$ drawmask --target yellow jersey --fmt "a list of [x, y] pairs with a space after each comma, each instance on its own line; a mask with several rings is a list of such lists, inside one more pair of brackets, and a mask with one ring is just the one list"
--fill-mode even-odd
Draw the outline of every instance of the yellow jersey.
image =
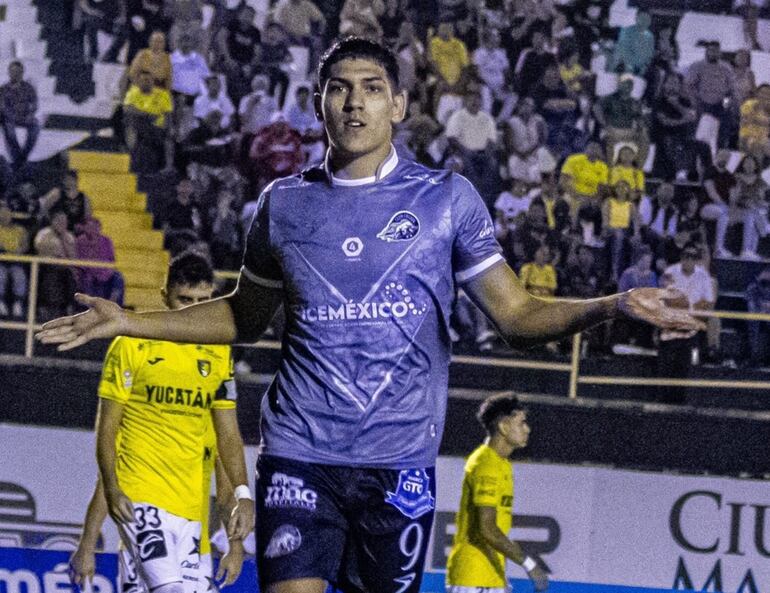
[[600, 185], [605, 185], [608, 183], [609, 171], [607, 164], [600, 160], [592, 161], [583, 153], [577, 153], [568, 157], [564, 163], [561, 170], [562, 174], [569, 175], [572, 179], [573, 187], [578, 194], [590, 197], [596, 197], [598, 193]]
[[607, 202], [608, 206], [608, 219], [609, 227], [613, 229], [629, 229], [631, 225], [632, 202], [628, 201], [622, 201], [615, 198], [609, 198]]
[[116, 461], [116, 471], [120, 487], [131, 500], [152, 504], [174, 515], [197, 521], [201, 518], [201, 488], [204, 481], [203, 452], [211, 422], [211, 409], [234, 409], [237, 397], [233, 375], [232, 359], [229, 346], [207, 346], [118, 337], [111, 344], [106, 357], [98, 392], [100, 397], [118, 402], [125, 406], [120, 429], [120, 444]]
[[124, 105], [133, 107], [140, 111], [156, 116], [155, 125], [159, 127], [163, 127], [165, 123], [165, 115], [172, 112], [173, 108], [172, 100], [169, 91], [156, 87], [148, 94], [142, 93], [138, 86], [132, 85], [126, 94], [123, 103]]
[[554, 294], [557, 288], [557, 277], [555, 269], [551, 264], [547, 264], [540, 266], [534, 262], [530, 262], [523, 265], [520, 270], [519, 277], [521, 282], [527, 291], [538, 296], [549, 296]]
[[625, 181], [629, 186], [632, 191], [645, 192], [645, 176], [643, 170], [633, 167], [629, 167], [622, 165], [615, 165], [610, 169], [609, 176], [609, 185], [613, 186], [620, 181]]
[[447, 583], [456, 586], [502, 588], [506, 586], [505, 567], [505, 557], [484, 543], [477, 520], [476, 506], [495, 507], [497, 511], [496, 524], [506, 536], [512, 527], [512, 512], [514, 488], [512, 462], [508, 459], [504, 458], [484, 443], [472, 453], [466, 461], [460, 506], [456, 519], [456, 532], [447, 565]]

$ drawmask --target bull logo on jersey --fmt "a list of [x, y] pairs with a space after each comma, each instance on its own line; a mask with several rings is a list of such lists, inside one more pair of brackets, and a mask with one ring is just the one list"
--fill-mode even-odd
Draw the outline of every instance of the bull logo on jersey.
[[430, 478], [424, 469], [401, 470], [395, 492], [387, 491], [385, 501], [398, 509], [402, 514], [411, 519], [416, 519], [429, 512], [435, 508], [435, 499], [430, 489]]
[[197, 362], [197, 366], [200, 374], [205, 378], [209, 376], [211, 372], [211, 362], [207, 360], [203, 360], [199, 359]]
[[408, 241], [413, 239], [418, 235], [420, 228], [420, 224], [418, 218], [412, 213], [408, 211], [400, 211], [392, 216], [385, 228], [377, 234], [377, 238], [389, 242]]
[[168, 553], [167, 550], [163, 533], [159, 528], [155, 530], [149, 530], [141, 532], [137, 535], [137, 542], [139, 549], [139, 557], [141, 561], [148, 561], [153, 559], [166, 557]]
[[295, 551], [301, 546], [302, 540], [301, 533], [294, 525], [286, 524], [279, 527], [274, 533], [270, 541], [264, 554], [265, 558], [274, 558], [290, 554]]

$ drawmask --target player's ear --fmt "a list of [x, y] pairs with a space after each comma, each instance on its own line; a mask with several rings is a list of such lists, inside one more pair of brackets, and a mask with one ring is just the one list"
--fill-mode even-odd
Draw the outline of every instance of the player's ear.
[[314, 102], [314, 107], [316, 116], [319, 121], [323, 121], [322, 102], [322, 96], [320, 92], [314, 92], [313, 98]]
[[408, 102], [407, 94], [406, 90], [402, 90], [393, 94], [393, 103], [391, 119], [392, 124], [397, 124], [403, 121], [406, 115], [406, 110]]

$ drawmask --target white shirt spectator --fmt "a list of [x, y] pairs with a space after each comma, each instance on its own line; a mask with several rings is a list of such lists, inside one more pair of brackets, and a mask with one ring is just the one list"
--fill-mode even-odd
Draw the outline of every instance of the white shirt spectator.
[[193, 51], [187, 54], [183, 54], [180, 50], [176, 50], [171, 54], [172, 74], [172, 90], [187, 95], [195, 96], [199, 94], [206, 78], [210, 75], [210, 71], [203, 57], [197, 52]]
[[510, 192], [507, 191], [500, 193], [494, 204], [495, 212], [502, 212], [502, 218], [506, 221], [510, 221], [516, 218], [519, 214], [527, 212], [532, 201], [532, 196], [528, 194], [523, 196], [515, 196]]
[[229, 127], [232, 121], [232, 117], [235, 113], [235, 109], [231, 101], [225, 92], [221, 91], [215, 99], [211, 99], [208, 94], [202, 94], [196, 97], [193, 108], [193, 113], [196, 118], [204, 120], [206, 116], [213, 111], [219, 111], [222, 115], [221, 124], [223, 128]]
[[669, 285], [685, 294], [691, 307], [696, 303], [703, 301], [714, 303], [716, 299], [715, 298], [712, 279], [706, 269], [699, 265], [695, 266], [693, 273], [689, 275], [683, 274], [681, 262], [668, 267], [665, 271], [664, 275], [669, 276], [673, 282]]
[[321, 130], [323, 125], [317, 118], [313, 108], [308, 102], [308, 107], [305, 111], [296, 103], [285, 110], [285, 118], [292, 128], [298, 131], [302, 134], [309, 132], [316, 132]]
[[484, 150], [490, 142], [494, 143], [497, 139], [497, 133], [495, 121], [488, 113], [479, 110], [474, 116], [464, 107], [451, 115], [447, 121], [445, 133], [446, 137], [456, 139], [460, 145], [468, 150], [476, 152]]
[[257, 91], [243, 97], [240, 102], [239, 107], [239, 114], [241, 118], [242, 128], [242, 132], [247, 133], [255, 134], [262, 128], [270, 124], [275, 113], [279, 111], [279, 107], [276, 99], [269, 95], [261, 91]]
[[505, 52], [502, 48], [494, 48], [490, 49], [482, 46], [474, 51], [472, 61], [478, 68], [480, 76], [495, 94], [500, 94], [505, 84], [505, 71], [509, 69], [509, 62]]

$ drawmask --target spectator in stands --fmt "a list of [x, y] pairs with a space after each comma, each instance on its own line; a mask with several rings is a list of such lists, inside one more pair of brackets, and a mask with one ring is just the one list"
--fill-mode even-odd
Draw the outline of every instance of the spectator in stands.
[[721, 44], [715, 40], [707, 44], [705, 59], [696, 62], [690, 66], [687, 72], [685, 81], [690, 94], [696, 100], [696, 107], [701, 117], [707, 113], [719, 123], [719, 140], [717, 144], [721, 147], [725, 146], [725, 132], [730, 125], [726, 118], [730, 113], [724, 104], [734, 96], [735, 82], [735, 74], [730, 63], [722, 59]]
[[557, 288], [557, 277], [555, 269], [550, 262], [551, 255], [549, 247], [544, 244], [537, 246], [534, 252], [531, 261], [523, 265], [519, 273], [519, 279], [527, 291], [536, 296], [545, 297], [551, 297], [555, 295]]
[[13, 214], [14, 218], [29, 230], [36, 229], [38, 220], [41, 214], [41, 201], [38, 196], [36, 187], [30, 182], [22, 182], [12, 191], [7, 196], [6, 203]]
[[439, 135], [443, 131], [443, 127], [429, 114], [424, 112], [419, 99], [408, 103], [408, 117], [399, 125], [395, 143], [413, 154], [416, 160], [430, 167], [437, 167], [437, 160], [431, 153], [431, 148]]
[[123, 110], [126, 143], [131, 153], [132, 170], [138, 173], [151, 173], [171, 164], [171, 147], [168, 141], [169, 117], [173, 110], [172, 100], [169, 91], [153, 84], [153, 76], [149, 71], [138, 73], [137, 82], [130, 87], [124, 99]]
[[707, 247], [705, 229], [703, 221], [700, 215], [700, 205], [698, 195], [694, 192], [689, 192], [683, 199], [677, 223], [677, 233], [675, 237], [675, 242], [676, 246], [679, 250], [683, 250], [687, 245], [694, 245], [698, 247], [702, 253]]
[[556, 166], [556, 161], [545, 146], [547, 140], [548, 130], [547, 124], [541, 115], [536, 112], [534, 100], [530, 97], [523, 97], [517, 107], [515, 115], [507, 122], [505, 138], [509, 156], [507, 165], [509, 174], [512, 178], [520, 178], [531, 184], [539, 184], [542, 178], [542, 174], [552, 172]]
[[383, 41], [389, 47], [393, 49], [400, 35], [401, 26], [404, 22], [408, 22], [409, 18], [406, 8], [406, 3], [401, 0], [385, 0], [385, 9], [378, 19], [383, 32]]
[[738, 211], [737, 216], [744, 219], [743, 241], [741, 259], [754, 260], [761, 259], [757, 252], [759, 238], [767, 235], [770, 231], [770, 225], [768, 221], [768, 214], [767, 198], [768, 186], [762, 177], [757, 158], [750, 154], [743, 158], [735, 174], [736, 184], [731, 190], [731, 207]]
[[640, 230], [640, 235], [644, 243], [650, 246], [654, 254], [657, 270], [662, 273], [666, 266], [666, 262], [670, 261], [674, 258], [673, 254], [677, 251], [674, 241], [678, 231], [677, 226], [679, 218], [679, 210], [674, 203], [675, 189], [671, 183], [663, 182], [658, 187], [654, 198], [645, 195], [641, 201], [639, 210]]
[[398, 37], [393, 48], [399, 63], [401, 87], [411, 94], [417, 94], [422, 101], [427, 99], [424, 95], [425, 89], [423, 85], [418, 85], [418, 73], [424, 73], [427, 69], [427, 63], [425, 47], [416, 34], [413, 24], [407, 20], [401, 23]]
[[323, 37], [327, 26], [326, 19], [315, 3], [310, 0], [281, 0], [274, 9], [274, 21], [281, 25], [288, 35], [290, 43], [307, 47], [309, 51], [308, 64], [312, 67], [316, 64], [320, 56], [323, 43]]
[[613, 282], [617, 282], [624, 265], [628, 243], [638, 235], [638, 224], [637, 211], [632, 199], [631, 188], [625, 180], [618, 180], [612, 187], [609, 194], [603, 204], [602, 211], [604, 235], [608, 238], [610, 246], [611, 268], [611, 278]]
[[216, 206], [210, 209], [208, 218], [210, 230], [209, 235], [209, 243], [214, 266], [218, 269], [235, 270], [239, 268], [243, 250], [243, 243], [238, 215], [235, 210], [237, 203], [237, 198], [231, 191], [223, 190], [218, 193]]
[[172, 22], [164, 12], [164, 0], [126, 0], [127, 10], [128, 48], [127, 61], [129, 65], [140, 50], [147, 47], [152, 34], [157, 31], [167, 34]]
[[279, 110], [278, 103], [275, 98], [268, 94], [269, 82], [268, 78], [263, 75], [256, 75], [253, 79], [251, 84], [252, 92], [241, 99], [239, 106], [239, 113], [241, 124], [241, 131], [245, 134], [253, 135], [258, 133], [262, 128], [270, 124], [273, 117]]
[[652, 106], [653, 118], [653, 129], [652, 138], [657, 147], [656, 156], [656, 166], [663, 178], [670, 179], [676, 177], [680, 181], [686, 180], [688, 176], [695, 173], [698, 159], [703, 170], [707, 170], [711, 165], [711, 152], [708, 145], [695, 139], [695, 125], [697, 121], [697, 113], [692, 102], [685, 93], [680, 74], [672, 73], [665, 78], [661, 93]]
[[593, 114], [604, 132], [605, 147], [608, 155], [616, 155], [616, 145], [631, 143], [635, 146], [636, 158], [639, 168], [643, 167], [646, 161], [649, 144], [649, 136], [643, 113], [643, 103], [632, 96], [634, 81], [633, 75], [627, 74], [622, 74], [619, 79], [618, 88], [614, 93], [602, 98], [594, 104]]
[[494, 200], [497, 172], [496, 160], [497, 132], [495, 122], [491, 115], [481, 110], [481, 98], [478, 92], [472, 92], [465, 95], [462, 108], [451, 115], [446, 126], [445, 134], [449, 141], [451, 150], [460, 156], [464, 163], [466, 175], [490, 206]]
[[[14, 262], [0, 262], [0, 318], [6, 318], [10, 315], [15, 318], [22, 318], [24, 314], [24, 303], [27, 296], [27, 278], [22, 264]], [[26, 230], [22, 225], [15, 223], [12, 217], [13, 213], [5, 202], [0, 202], [0, 253], [15, 254], [25, 254], [29, 247], [29, 236]], [[12, 301], [8, 301], [8, 292], [9, 284]]]
[[547, 146], [553, 155], [560, 159], [580, 150], [584, 147], [585, 134], [576, 128], [576, 123], [580, 114], [578, 102], [569, 92], [561, 79], [557, 65], [554, 64], [546, 68], [541, 81], [532, 89], [532, 96], [539, 112], [546, 121], [548, 128]]
[[[86, 59], [90, 62], [96, 62], [99, 56], [98, 39], [98, 32], [103, 31], [110, 33], [114, 33], [114, 23], [121, 19], [125, 20], [125, 4], [120, 0], [79, 0], [83, 36], [87, 47], [84, 45]], [[118, 49], [113, 52], [117, 53]]]
[[199, 95], [195, 98], [193, 105], [193, 114], [200, 121], [205, 120], [214, 110], [220, 114], [220, 126], [226, 130], [230, 130], [234, 125], [233, 117], [235, 113], [235, 108], [232, 102], [223, 89], [220, 75], [214, 73], [207, 76], [205, 82], [206, 92]]
[[299, 171], [304, 161], [304, 156], [302, 148], [301, 135], [289, 126], [282, 114], [278, 111], [275, 115], [271, 124], [261, 129], [254, 138], [249, 153], [252, 171], [259, 187], [279, 177], [289, 176]]
[[152, 76], [154, 85], [164, 89], [170, 90], [172, 86], [172, 64], [169, 54], [166, 50], [166, 39], [164, 34], [158, 30], [150, 36], [148, 47], [138, 52], [132, 61], [129, 70], [129, 79], [133, 84], [137, 84], [138, 78], [140, 72], [150, 72]]
[[[749, 367], [768, 366], [770, 351], [770, 325], [766, 322], [750, 321], [748, 325]], [[748, 287], [745, 294], [749, 313], [757, 313], [770, 314], [770, 267], [764, 267]]]
[[385, 12], [385, 3], [381, 0], [345, 0], [340, 13], [339, 36], [345, 36], [350, 35], [381, 40], [383, 32], [378, 18]]
[[592, 44], [598, 44], [609, 36], [609, 6], [606, 0], [576, 0], [572, 5], [572, 25], [575, 33], [574, 37], [579, 49], [580, 61], [584, 67], [589, 67], [593, 54]]
[[615, 146], [615, 157], [613, 166], [609, 169], [609, 185], [613, 186], [620, 181], [627, 183], [630, 190], [632, 199], [634, 203], [638, 203], [645, 190], [645, 174], [641, 168], [639, 159], [637, 157], [636, 146], [625, 144]]
[[90, 200], [78, 187], [78, 174], [76, 170], [69, 170], [64, 175], [62, 185], [51, 189], [41, 200], [45, 213], [58, 210], [65, 213], [68, 221], [67, 226], [69, 231], [78, 234], [82, 232], [82, 226], [92, 214], [92, 208]]
[[741, 106], [747, 101], [754, 96], [756, 89], [756, 82], [754, 73], [751, 67], [751, 53], [747, 50], [738, 50], [735, 54], [733, 61], [734, 82], [733, 97], [729, 105], [728, 128], [725, 133], [728, 146], [733, 147], [738, 146], [738, 138], [741, 114], [740, 115]]
[[520, 55], [515, 68], [516, 78], [516, 83], [515, 87], [519, 94], [523, 96], [530, 94], [533, 88], [543, 80], [546, 69], [553, 67], [558, 67], [556, 56], [550, 50], [548, 43], [548, 36], [545, 31], [534, 30], [532, 34], [532, 46], [525, 48]]
[[729, 257], [733, 255], [724, 247], [728, 228], [731, 222], [739, 222], [745, 225], [751, 222], [745, 215], [746, 210], [731, 207], [731, 193], [737, 182], [736, 176], [727, 169], [730, 156], [730, 151], [721, 148], [714, 157], [714, 166], [705, 173], [703, 186], [708, 200], [701, 208], [701, 218], [716, 221], [716, 230], [714, 250], [714, 257], [719, 258]]
[[464, 42], [456, 37], [453, 22], [440, 22], [436, 36], [429, 30], [428, 47], [428, 60], [434, 72], [440, 78], [435, 92], [439, 95], [444, 92], [452, 90], [459, 80], [461, 72], [469, 62], [468, 50]]
[[[8, 66], [9, 81], [0, 87], [0, 121], [2, 125], [6, 146], [12, 160], [12, 166], [17, 169], [25, 163], [35, 146], [40, 132], [40, 124], [35, 115], [38, 108], [38, 100], [36, 91], [33, 85], [24, 80], [24, 67], [20, 61], [14, 60]], [[26, 131], [26, 138], [23, 149], [19, 143], [16, 128], [23, 127]]]
[[521, 224], [525, 219], [531, 203], [532, 198], [528, 189], [528, 183], [526, 179], [517, 178], [513, 177], [510, 182], [510, 190], [501, 192], [494, 203], [494, 216], [496, 236], [501, 237], [516, 230], [517, 225]]
[[[77, 276], [78, 291], [83, 293], [111, 300], [122, 306], [124, 293], [124, 283], [122, 275], [117, 270], [108, 268], [89, 268], [79, 269]], [[83, 232], [76, 239], [76, 250], [78, 259], [96, 261], [115, 262], [114, 246], [110, 238], [101, 233], [101, 222], [95, 218], [88, 218], [83, 226]]]
[[201, 122], [198, 128], [191, 131], [181, 144], [181, 148], [186, 165], [187, 174], [194, 184], [197, 195], [206, 197], [212, 195], [212, 186], [216, 184], [221, 188], [225, 188], [239, 195], [243, 181], [235, 165], [234, 158], [235, 150], [234, 146], [235, 138], [222, 124], [223, 115], [217, 110], [211, 110]]
[[254, 9], [245, 2], [239, 6], [236, 18], [220, 30], [216, 38], [217, 66], [226, 74], [228, 92], [236, 104], [248, 91], [250, 82], [257, 70], [260, 56], [261, 33], [254, 25], [255, 13]]
[[190, 36], [193, 45], [201, 55], [208, 55], [209, 40], [207, 33], [203, 28], [203, 0], [166, 0], [166, 11], [173, 23], [169, 32], [170, 47], [175, 52], [179, 47], [182, 36]]
[[455, 341], [464, 340], [472, 342], [474, 349], [480, 353], [487, 353], [493, 350], [495, 335], [491, 330], [489, 322], [485, 315], [480, 311], [463, 290], [459, 290], [453, 314], [459, 334], [453, 335], [454, 329], [450, 330], [450, 337]]
[[636, 18], [636, 23], [621, 30], [611, 57], [608, 62], [607, 69], [611, 72], [626, 72], [638, 76], [644, 76], [653, 59], [655, 52], [655, 37], [650, 29], [651, 19], [649, 13], [639, 9]]
[[[658, 276], [652, 268], [653, 264], [653, 253], [648, 245], [637, 245], [633, 257], [633, 264], [624, 270], [618, 282], [618, 292], [624, 292], [635, 288], [658, 287]], [[617, 344], [630, 344], [648, 348], [653, 346], [654, 329], [647, 324], [631, 320], [617, 320], [612, 325], [613, 341]]]
[[170, 59], [172, 68], [172, 83], [171, 88], [174, 94], [179, 95], [185, 105], [191, 106], [195, 98], [201, 91], [210, 72], [209, 68], [202, 54], [194, 49], [194, 37], [188, 33], [180, 33], [177, 46]]
[[167, 204], [161, 215], [162, 225], [167, 244], [171, 244], [179, 234], [199, 238], [203, 227], [203, 220], [198, 207], [194, 201], [195, 186], [190, 179], [183, 178], [177, 183], [175, 199]]
[[301, 84], [296, 90], [295, 101], [288, 110], [285, 110], [285, 117], [290, 127], [300, 133], [306, 162], [310, 164], [319, 162], [323, 159], [325, 146], [323, 141], [324, 137], [323, 124], [316, 116], [314, 108], [310, 99], [310, 87]]
[[[661, 285], [676, 289], [683, 295], [679, 298], [668, 300], [668, 306], [698, 310], [712, 310], [716, 299], [710, 274], [698, 263], [702, 258], [702, 252], [699, 246], [687, 245], [683, 250], [680, 262], [667, 268], [662, 278]], [[673, 378], [686, 378], [692, 363], [692, 350], [698, 347], [699, 336], [683, 337], [679, 334], [661, 330], [658, 358], [658, 372], [662, 377]], [[685, 402], [685, 389], [680, 387], [666, 387], [661, 390], [660, 400], [667, 403], [680, 404]]]
[[489, 28], [482, 33], [482, 45], [474, 51], [472, 61], [477, 66], [480, 77], [491, 91], [499, 109], [503, 110], [502, 117], [506, 117], [505, 112], [510, 113], [514, 103], [514, 97], [509, 88], [509, 82], [511, 78], [510, 65], [505, 50], [500, 47], [500, 38], [497, 29]]
[[578, 245], [575, 250], [575, 255], [562, 270], [558, 280], [560, 296], [579, 298], [593, 298], [601, 296], [604, 292], [606, 280], [597, 264], [594, 250], [586, 245]]
[[[48, 320], [70, 312], [73, 304], [72, 298], [76, 285], [73, 273], [69, 267], [57, 265], [43, 265], [40, 269], [38, 296], [38, 301], [40, 308], [40, 320]], [[34, 240], [34, 249], [37, 254], [44, 257], [74, 259], [77, 254], [75, 236], [67, 229], [68, 221], [66, 212], [53, 210], [49, 215], [50, 224], [39, 231]]]
[[592, 246], [597, 246], [601, 225], [601, 202], [609, 177], [609, 168], [604, 160], [601, 145], [597, 142], [593, 141], [588, 143], [584, 153], [578, 153], [570, 155], [563, 164], [561, 171], [562, 178], [572, 202], [573, 212], [580, 224], [584, 242]]
[[278, 101], [279, 107], [284, 107], [286, 96], [289, 85], [289, 77], [285, 69], [293, 67], [293, 57], [289, 50], [288, 40], [282, 27], [277, 23], [268, 23], [265, 33], [265, 38], [261, 47], [260, 70], [268, 76], [270, 81], [269, 94], [274, 97], [276, 90], [280, 86]]
[[741, 150], [763, 158], [770, 157], [770, 85], [762, 84], [757, 89], [755, 98], [747, 100], [741, 107], [741, 116], [739, 136], [739, 145]]

